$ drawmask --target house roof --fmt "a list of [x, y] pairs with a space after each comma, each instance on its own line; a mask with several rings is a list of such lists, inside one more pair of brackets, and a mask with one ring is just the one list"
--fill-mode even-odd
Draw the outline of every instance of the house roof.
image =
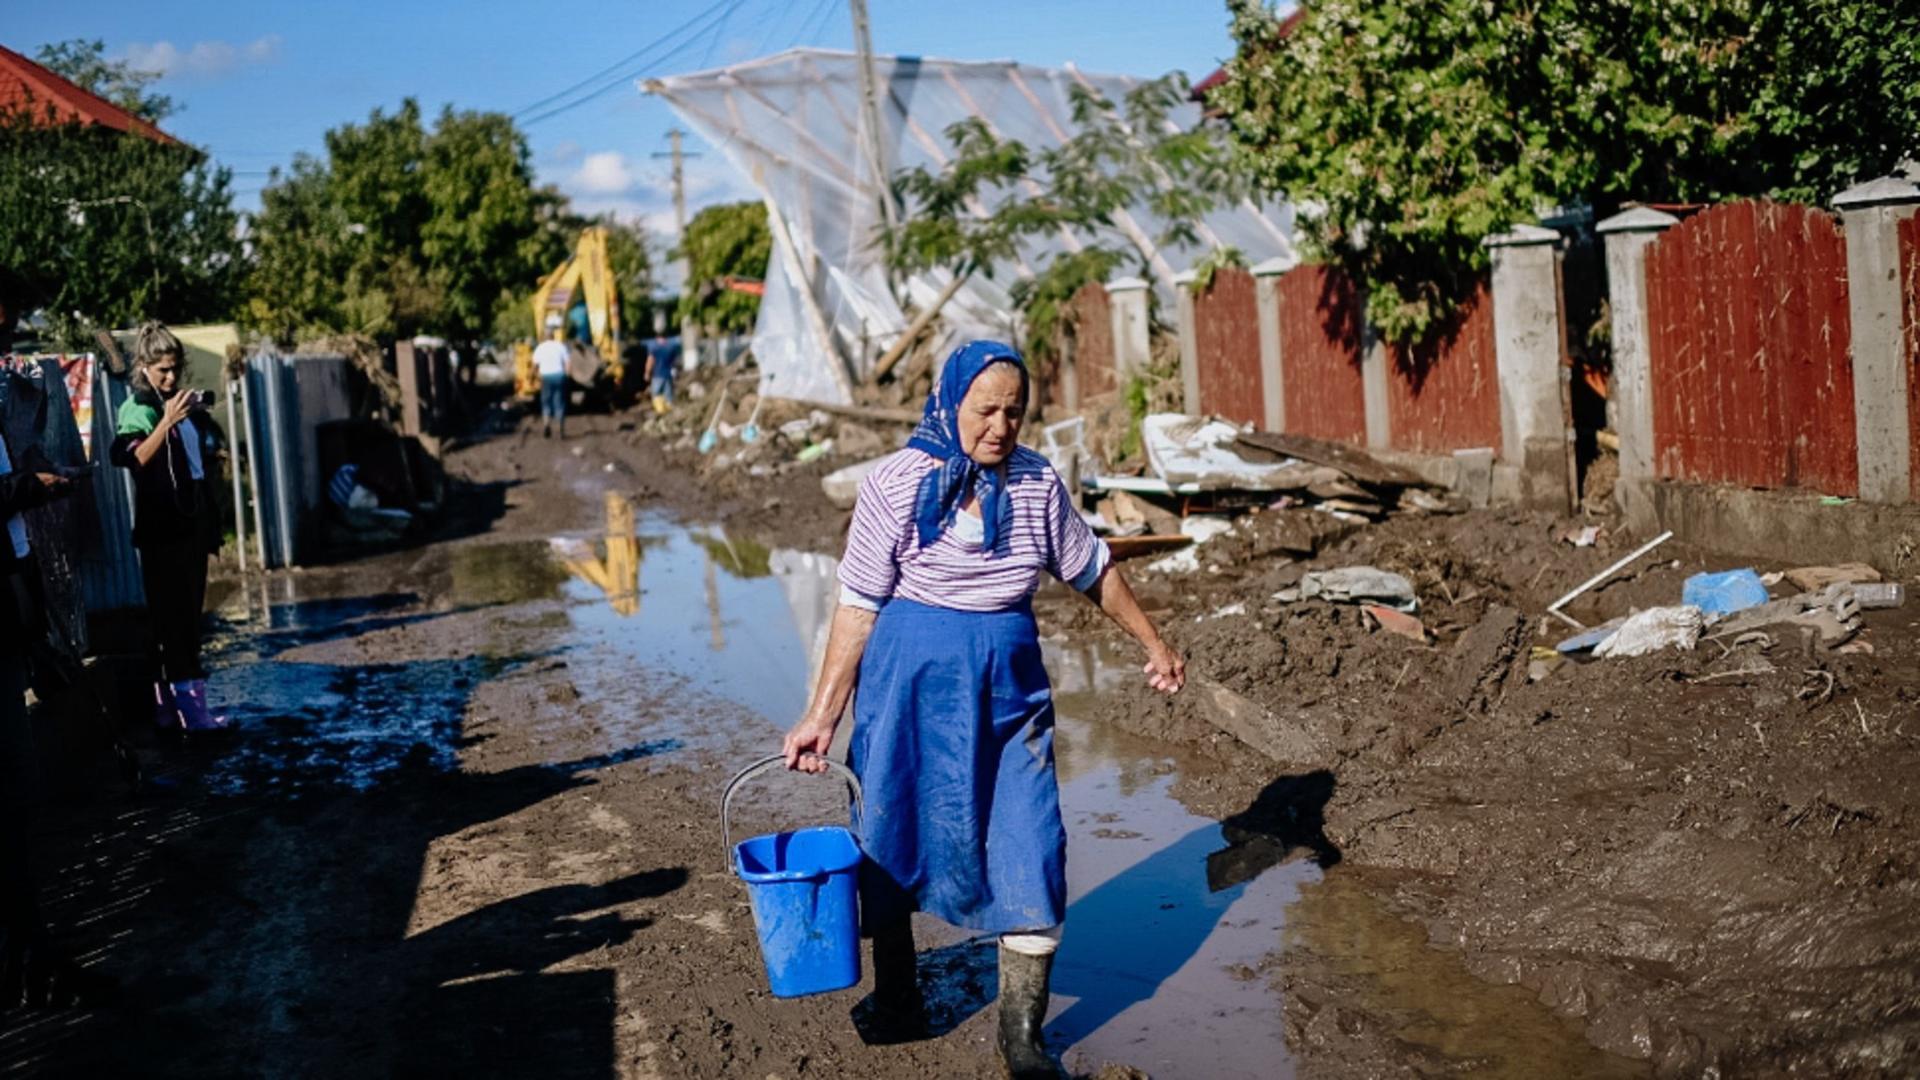
[[[1205, 106], [1209, 92], [1227, 81], [1227, 74], [1223, 65], [1191, 87], [1190, 99]], [[1283, 38], [1291, 34], [1305, 15], [1305, 7], [1297, 7], [1280, 21], [1276, 31], [1277, 36]]]
[[145, 137], [159, 143], [181, 145], [178, 140], [121, 107], [79, 86], [4, 46], [0, 46], [0, 114], [30, 108], [36, 122], [43, 122], [49, 108], [56, 123], [97, 124], [104, 127]]

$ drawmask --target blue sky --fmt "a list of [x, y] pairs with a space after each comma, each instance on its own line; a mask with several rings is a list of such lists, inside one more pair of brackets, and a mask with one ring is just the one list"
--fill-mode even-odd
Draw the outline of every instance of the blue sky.
[[[239, 205], [252, 209], [271, 166], [288, 164], [296, 151], [318, 152], [324, 130], [415, 95], [431, 117], [442, 105], [516, 113], [620, 60], [691, 19], [694, 27], [667, 46], [684, 46], [647, 75], [669, 75], [776, 52], [794, 44], [851, 49], [852, 35], [845, 0], [546, 0], [452, 4], [357, 0], [326, 3], [90, 0], [69, 4], [0, 0], [0, 43], [31, 57], [44, 43], [73, 38], [103, 38], [109, 54], [167, 71], [159, 87], [185, 106], [165, 126], [234, 170]], [[1153, 76], [1178, 68], [1200, 79], [1232, 50], [1223, 0], [987, 0], [869, 0], [876, 51], [974, 59], [1014, 59], [1048, 66], [1073, 61], [1085, 70]], [[526, 125], [540, 179], [557, 185], [586, 210], [610, 209], [662, 231], [671, 221], [666, 162], [654, 159], [675, 119], [665, 104], [631, 89], [631, 79], [605, 78], [587, 87], [617, 85], [588, 103]], [[689, 197], [694, 206], [746, 194], [718, 154], [709, 153], [689, 165]]]

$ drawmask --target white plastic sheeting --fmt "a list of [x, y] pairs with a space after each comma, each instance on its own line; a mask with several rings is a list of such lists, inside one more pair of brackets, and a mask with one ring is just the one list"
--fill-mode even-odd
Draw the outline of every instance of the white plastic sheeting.
[[[889, 284], [876, 241], [882, 219], [883, 173], [916, 166], [937, 170], [954, 155], [945, 129], [964, 118], [983, 117], [996, 134], [1036, 149], [1059, 145], [1073, 135], [1072, 88], [1083, 85], [1119, 105], [1140, 79], [1014, 64], [907, 57], [875, 57], [876, 76], [884, 95], [880, 115], [883, 170], [870, 165], [856, 54], [799, 48], [734, 66], [648, 82], [645, 89], [666, 99], [682, 119], [720, 149], [769, 205], [774, 247], [753, 344], [766, 394], [847, 403], [851, 385], [909, 322]], [[1141, 206], [1115, 217], [1115, 231], [1138, 250], [1157, 287], [1170, 290], [1173, 275], [1213, 246], [1234, 246], [1252, 262], [1291, 256], [1292, 208], [1280, 204], [1262, 210], [1249, 203], [1217, 212], [1202, 225], [1198, 248], [1154, 248], [1163, 224]], [[995, 280], [977, 274], [942, 311], [948, 341], [1019, 336], [1007, 290], [1015, 275], [1031, 275], [1057, 253], [1078, 248], [1087, 238], [1062, 234], [1027, 245], [1014, 266], [997, 268]], [[913, 308], [928, 306], [947, 283], [945, 272], [934, 272], [904, 284]], [[1188, 105], [1170, 114], [1170, 125], [1199, 123], [1199, 107]]]

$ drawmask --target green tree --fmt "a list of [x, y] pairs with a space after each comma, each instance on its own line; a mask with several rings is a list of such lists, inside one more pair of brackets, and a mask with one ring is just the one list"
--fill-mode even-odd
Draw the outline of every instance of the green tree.
[[0, 117], [0, 205], [11, 209], [0, 217], [0, 301], [9, 319], [41, 309], [56, 338], [69, 345], [84, 342], [95, 327], [123, 327], [146, 317], [187, 323], [230, 317], [247, 267], [225, 170], [211, 167], [197, 150], [92, 126], [57, 124], [24, 108]]
[[107, 60], [103, 41], [99, 39], [72, 39], [41, 46], [34, 57], [38, 63], [71, 82], [123, 108], [141, 118], [155, 124], [179, 112], [179, 104], [171, 96], [150, 92], [147, 88], [163, 76], [160, 72], [136, 70], [127, 60]]
[[1344, 268], [1365, 287], [1369, 318], [1395, 339], [1414, 338], [1435, 330], [1479, 282], [1487, 259], [1479, 241], [1554, 206], [1588, 205], [1605, 214], [1624, 201], [1705, 201], [1750, 195], [1821, 201], [1843, 186], [1889, 171], [1920, 146], [1920, 10], [1867, 0], [1545, 0], [1524, 6], [1469, 0], [1326, 0], [1284, 24], [1262, 0], [1229, 0], [1238, 50], [1209, 103], [1223, 112], [1248, 166], [1262, 186], [1296, 201], [1308, 250]]
[[689, 221], [683, 240], [669, 256], [688, 260], [688, 277], [676, 307], [678, 322], [691, 322], [712, 332], [737, 333], [751, 330], [758, 315], [759, 297], [724, 287], [727, 277], [764, 281], [771, 250], [771, 238], [764, 205], [753, 201], [705, 207]]
[[364, 123], [343, 125], [327, 132], [325, 159], [301, 158], [264, 190], [253, 238], [259, 264], [248, 307], [248, 322], [280, 339], [341, 330], [389, 338], [431, 333], [471, 341], [512, 320], [539, 277], [553, 267], [571, 245], [572, 218], [556, 191], [535, 187], [525, 137], [502, 114], [443, 110], [431, 132], [424, 127], [418, 102], [408, 98], [391, 114], [376, 109]]

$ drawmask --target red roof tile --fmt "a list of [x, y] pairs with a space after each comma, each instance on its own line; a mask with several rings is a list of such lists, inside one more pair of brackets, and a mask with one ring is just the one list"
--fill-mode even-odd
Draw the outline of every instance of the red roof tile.
[[92, 123], [115, 130], [137, 134], [161, 143], [179, 145], [178, 140], [121, 107], [82, 88], [16, 52], [0, 46], [0, 114], [28, 107], [37, 122], [43, 121], [50, 107], [56, 122]]

